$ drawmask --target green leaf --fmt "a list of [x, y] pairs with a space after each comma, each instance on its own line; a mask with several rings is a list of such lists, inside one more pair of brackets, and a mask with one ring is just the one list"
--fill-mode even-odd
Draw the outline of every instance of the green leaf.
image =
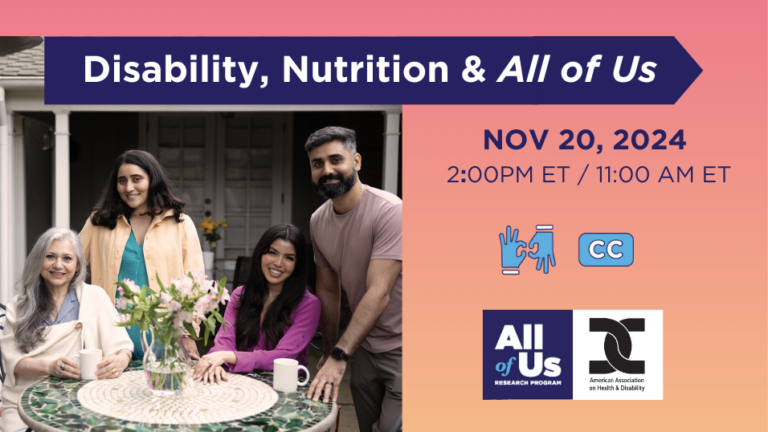
[[184, 327], [187, 331], [195, 340], [199, 340], [199, 338], [196, 333], [194, 328], [191, 323], [187, 322], [184, 322]]
[[210, 327], [212, 331], [215, 331], [216, 320], [214, 316], [209, 316], [207, 320], [207, 321], [209, 325], [209, 329]]
[[[211, 333], [208, 328], [206, 328], [204, 336], [204, 345], [206, 346], [208, 345], [208, 341], [209, 333]], [[207, 326], [207, 321], [205, 321], [205, 322]]]
[[219, 282], [219, 286], [224, 288], [225, 290], [226, 288], [227, 277], [225, 276], [224, 278], [223, 276]]
[[230, 323], [227, 321], [222, 320], [221, 323], [222, 321], [222, 330], [226, 328], [225, 326], [228, 325], [231, 327], [232, 327], [231, 323]]
[[161, 291], [165, 291], [166, 289], [161, 280], [159, 276], [159, 272], [156, 272], [156, 278]]

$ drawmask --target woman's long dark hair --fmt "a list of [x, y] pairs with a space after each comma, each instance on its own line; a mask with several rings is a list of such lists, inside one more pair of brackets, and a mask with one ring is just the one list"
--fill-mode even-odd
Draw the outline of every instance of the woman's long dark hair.
[[117, 178], [120, 167], [125, 164], [133, 164], [145, 171], [149, 177], [149, 187], [147, 193], [147, 214], [153, 217], [173, 208], [175, 220], [181, 222], [182, 211], [185, 203], [174, 194], [171, 182], [162, 166], [150, 153], [140, 150], [128, 150], [117, 158], [102, 194], [100, 201], [92, 211], [91, 221], [94, 226], [104, 226], [114, 230], [119, 215], [125, 215], [128, 219], [134, 210], [124, 202], [117, 190]]
[[296, 250], [296, 259], [293, 273], [284, 281], [282, 291], [270, 305], [264, 317], [263, 324], [268, 350], [274, 349], [284, 334], [286, 328], [292, 325], [291, 314], [301, 301], [306, 289], [307, 267], [307, 246], [305, 238], [296, 226], [289, 224], [282, 224], [271, 227], [263, 234], [255, 248], [252, 256], [245, 286], [241, 294], [236, 321], [236, 344], [239, 351], [249, 351], [259, 342], [261, 313], [268, 295], [268, 285], [262, 270], [261, 262], [262, 256], [269, 252], [271, 246], [275, 240], [282, 239], [291, 243]]

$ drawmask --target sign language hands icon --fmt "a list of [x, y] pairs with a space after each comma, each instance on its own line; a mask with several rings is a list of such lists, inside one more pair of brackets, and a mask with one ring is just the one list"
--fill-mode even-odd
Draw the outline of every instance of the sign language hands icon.
[[542, 266], [545, 274], [547, 274], [549, 270], [549, 262], [553, 266], [555, 266], [555, 259], [553, 249], [553, 232], [544, 232], [538, 231], [531, 240], [528, 248], [533, 249], [534, 245], [538, 245], [536, 252], [531, 251], [527, 252], [529, 257], [538, 259], [537, 266], [537, 270], [542, 270]]
[[[518, 254], [518, 251], [520, 247], [526, 248], [526, 242], [522, 241], [518, 241], [518, 229], [515, 229], [513, 234], [510, 226], [507, 226], [506, 231], [506, 240], [503, 233], [499, 234], [502, 251], [502, 268], [518, 268], [525, 258], [526, 254], [525, 250]], [[503, 274], [519, 274], [519, 270], [503, 270]]]

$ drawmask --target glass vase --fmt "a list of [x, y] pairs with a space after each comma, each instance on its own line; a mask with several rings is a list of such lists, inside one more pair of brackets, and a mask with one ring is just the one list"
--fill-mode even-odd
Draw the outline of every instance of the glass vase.
[[[188, 378], [188, 373], [191, 368], [191, 359], [181, 341], [181, 332], [177, 329], [168, 329], [164, 331], [149, 327], [147, 332], [141, 330], [141, 342], [144, 350], [143, 367], [150, 392], [158, 396], [169, 396], [180, 395], [186, 386]], [[147, 333], [151, 338], [151, 342], [147, 342]]]

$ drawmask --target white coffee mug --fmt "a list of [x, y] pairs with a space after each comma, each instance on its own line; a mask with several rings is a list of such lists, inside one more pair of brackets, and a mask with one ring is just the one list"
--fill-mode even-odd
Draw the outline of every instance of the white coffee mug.
[[[274, 359], [273, 389], [277, 391], [284, 392], [295, 392], [298, 385], [305, 385], [309, 382], [310, 376], [307, 368], [299, 364], [298, 360], [282, 358], [282, 359]], [[299, 369], [303, 369], [306, 373], [306, 379], [302, 382], [298, 382], [298, 373]]]
[[98, 364], [102, 361], [103, 355], [101, 349], [82, 349], [73, 359], [79, 359], [80, 379], [93, 380], [97, 379], [96, 373]]

